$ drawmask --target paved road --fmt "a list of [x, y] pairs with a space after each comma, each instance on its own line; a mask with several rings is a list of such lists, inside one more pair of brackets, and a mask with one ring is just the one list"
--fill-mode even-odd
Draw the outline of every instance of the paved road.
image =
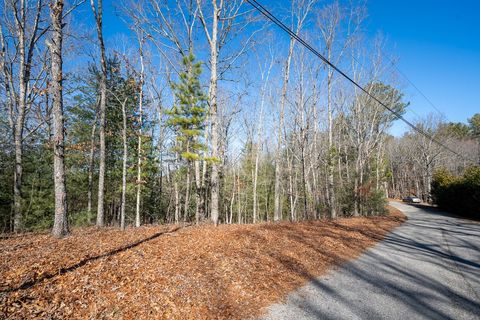
[[358, 259], [332, 271], [327, 275], [316, 279], [289, 296], [284, 304], [278, 304], [270, 307], [264, 319], [430, 319], [480, 319], [480, 224], [438, 213], [431, 213], [407, 204], [391, 203], [409, 217], [408, 221], [388, 235], [385, 240], [368, 250]]

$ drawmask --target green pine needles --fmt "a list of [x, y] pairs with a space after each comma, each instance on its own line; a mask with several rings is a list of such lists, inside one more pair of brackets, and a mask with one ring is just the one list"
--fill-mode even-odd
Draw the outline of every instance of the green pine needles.
[[170, 117], [166, 125], [172, 127], [176, 135], [176, 144], [174, 150], [180, 157], [188, 162], [202, 159], [201, 152], [207, 149], [205, 144], [201, 142], [201, 138], [205, 129], [206, 116], [207, 110], [207, 98], [202, 89], [199, 78], [202, 72], [201, 62], [195, 62], [195, 56], [191, 53], [183, 58], [182, 63], [184, 70], [179, 76], [178, 82], [171, 85], [175, 95], [175, 100], [174, 105], [168, 113]]

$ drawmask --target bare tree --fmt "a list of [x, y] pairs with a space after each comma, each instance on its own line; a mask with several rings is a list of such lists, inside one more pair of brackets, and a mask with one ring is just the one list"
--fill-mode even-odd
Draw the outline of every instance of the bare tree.
[[91, 221], [92, 219], [92, 214], [93, 192], [93, 176], [95, 156], [95, 152], [96, 146], [95, 142], [96, 134], [97, 123], [98, 111], [98, 100], [97, 100], [94, 119], [93, 119], [90, 137], [90, 150], [89, 157], [88, 180], [87, 203], [88, 220]]
[[[279, 116], [277, 140], [277, 148], [275, 156], [275, 190], [274, 213], [274, 220], [276, 221], [281, 220], [282, 216], [281, 201], [281, 179], [283, 174], [282, 165], [282, 150], [283, 146], [285, 107], [287, 97], [288, 85], [290, 77], [290, 72], [291, 62], [296, 42], [295, 38], [291, 37], [290, 41], [288, 53], [284, 63], [283, 74], [283, 81], [279, 109]], [[292, 28], [295, 34], [299, 34], [312, 8], [316, 2], [316, 0], [297, 0], [291, 2], [291, 20]]]
[[123, 148], [122, 174], [122, 185], [121, 204], [120, 223], [120, 227], [123, 231], [125, 228], [125, 218], [126, 196], [126, 186], [127, 164], [128, 157], [127, 134], [127, 124], [126, 107], [127, 99], [126, 97], [121, 105], [122, 107], [122, 119], [123, 124], [122, 128]]
[[139, 43], [140, 70], [139, 75], [140, 79], [139, 84], [139, 127], [138, 138], [137, 161], [137, 182], [136, 205], [135, 226], [140, 228], [141, 222], [140, 207], [141, 197], [142, 175], [142, 170], [141, 172], [142, 164], [142, 138], [143, 116], [143, 101], [144, 97], [143, 93], [144, 81], [145, 68], [144, 63], [144, 54], [143, 47], [145, 39], [143, 31], [139, 30], [137, 33], [137, 39]]
[[258, 180], [258, 176], [260, 156], [262, 150], [263, 138], [263, 124], [265, 105], [266, 96], [270, 78], [270, 74], [272, 70], [274, 63], [274, 58], [272, 53], [270, 51], [270, 59], [269, 63], [264, 65], [260, 64], [261, 76], [262, 83], [260, 97], [260, 114], [257, 126], [257, 140], [255, 144], [256, 146], [254, 163], [253, 182], [253, 188], [252, 192], [253, 196], [253, 222], [256, 223], [258, 215], [257, 211], [258, 209], [257, 199], [258, 197], [257, 192]]
[[4, 79], [3, 84], [8, 95], [6, 104], [9, 124], [11, 129], [15, 155], [14, 166], [14, 202], [13, 229], [15, 233], [22, 229], [22, 188], [23, 166], [23, 145], [25, 137], [25, 129], [26, 117], [31, 110], [32, 106], [40, 91], [38, 89], [46, 79], [45, 72], [47, 67], [41, 66], [34, 78], [31, 71], [35, 69], [35, 54], [39, 52], [39, 41], [49, 29], [49, 25], [43, 25], [43, 13], [45, 5], [42, 0], [38, 0], [33, 4], [26, 1], [5, 1], [4, 5], [5, 13], [5, 20], [0, 23], [0, 40], [1, 44], [0, 63]]
[[[336, 203], [335, 196], [334, 179], [333, 138], [333, 117], [332, 96], [333, 74], [334, 70], [328, 65], [327, 84], [327, 103], [328, 125], [328, 143], [327, 166], [328, 173], [327, 188], [327, 196], [329, 209], [331, 218], [336, 218]], [[329, 61], [332, 59], [333, 47], [341, 17], [340, 9], [338, 2], [334, 2], [333, 4], [328, 6], [321, 11], [318, 24], [322, 34], [325, 45], [326, 57]]]
[[106, 113], [107, 70], [105, 50], [105, 46], [103, 36], [103, 0], [98, 0], [97, 5], [95, 5], [95, 0], [90, 0], [91, 7], [95, 20], [97, 33], [98, 43], [100, 50], [100, 61], [101, 69], [100, 80], [99, 119], [99, 135], [100, 139], [99, 156], [99, 181], [97, 205], [97, 214], [96, 225], [99, 227], [103, 227], [105, 223], [104, 212], [105, 182], [105, 165], [106, 155], [105, 134], [106, 118], [105, 111]]
[[[198, 18], [200, 19], [210, 51], [210, 63], [209, 104], [210, 110], [209, 115], [211, 130], [211, 154], [213, 159], [211, 172], [210, 189], [211, 190], [210, 213], [212, 222], [217, 226], [219, 219], [220, 181], [219, 170], [219, 160], [220, 152], [218, 106], [217, 101], [218, 97], [219, 63], [220, 63], [219, 56], [221, 50], [227, 42], [235, 26], [233, 22], [243, 15], [240, 10], [242, 1], [236, 0], [227, 1], [221, 0], [210, 0], [211, 10], [211, 19], [209, 24], [202, 8], [203, 5], [201, 0], [197, 0], [198, 12]], [[229, 69], [232, 63], [241, 55], [246, 51], [247, 46], [243, 45], [237, 53], [227, 59], [231, 61], [225, 66], [220, 74]], [[242, 31], [246, 24], [245, 24], [241, 27]]]
[[[434, 168], [436, 167], [436, 164], [444, 151], [442, 147], [435, 143], [430, 139], [417, 133], [413, 133], [415, 137], [412, 142], [416, 152], [414, 154], [414, 161], [420, 170], [421, 183], [422, 189], [417, 191], [416, 196], [421, 197], [425, 201], [429, 201], [431, 190], [431, 182]], [[433, 114], [431, 114], [424, 119], [420, 119], [414, 124], [438, 140], [445, 140], [440, 130], [438, 130], [442, 120], [437, 116]]]
[[52, 24], [52, 37], [51, 41], [48, 45], [51, 53], [51, 95], [53, 99], [53, 129], [54, 133], [53, 140], [54, 170], [55, 200], [55, 215], [52, 233], [55, 237], [59, 238], [66, 235], [68, 231], [66, 192], [66, 185], [64, 155], [64, 125], [63, 102], [63, 66], [62, 56], [63, 30], [63, 12], [64, 4], [63, 0], [57, 0], [50, 3], [50, 13]]
[[[324, 47], [325, 55], [327, 59], [337, 65], [343, 58], [346, 49], [354, 43], [365, 15], [363, 6], [357, 7], [353, 6], [348, 10], [340, 5], [338, 0], [325, 6], [322, 10], [318, 11], [317, 18], [317, 25], [321, 33], [321, 37]], [[335, 83], [334, 74], [334, 69], [330, 66], [326, 66], [327, 72], [326, 82], [327, 90], [327, 122], [328, 134], [327, 169], [327, 185], [326, 192], [330, 217], [334, 219], [337, 215], [337, 206], [335, 192], [334, 178], [335, 156], [338, 152], [338, 147], [334, 145], [334, 101], [333, 92]], [[347, 29], [342, 33], [342, 28]]]
[[[217, 225], [219, 217], [219, 195], [220, 191], [219, 187], [219, 173], [217, 160], [219, 153], [218, 143], [219, 145], [218, 137], [217, 100], [218, 75], [217, 71], [219, 50], [218, 45], [218, 36], [219, 20], [224, 4], [224, 0], [212, 0], [212, 15], [211, 30], [209, 30], [206, 19], [201, 9], [200, 12], [199, 17], [204, 27], [205, 34], [207, 38], [210, 49], [210, 73], [209, 96], [211, 131], [212, 156], [215, 160], [212, 164], [211, 181], [211, 218], [214, 224]], [[202, 5], [200, 0], [196, 1], [200, 9]]]

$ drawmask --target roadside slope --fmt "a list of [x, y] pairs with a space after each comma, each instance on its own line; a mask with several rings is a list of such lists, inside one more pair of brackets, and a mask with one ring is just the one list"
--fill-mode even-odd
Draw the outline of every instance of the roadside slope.
[[262, 308], [282, 299], [286, 294], [335, 265], [357, 256], [405, 219], [398, 213], [388, 217], [355, 218], [332, 221], [246, 225], [233, 225], [190, 227], [173, 232], [167, 227], [132, 229], [123, 233], [113, 230], [100, 231], [80, 229], [67, 239], [53, 240], [45, 235], [31, 235], [27, 237], [1, 240], [0, 269], [1, 288], [0, 299], [0, 318], [52, 317], [57, 318], [132, 318], [141, 319], [162, 318], [181, 319], [244, 318], [258, 315]]

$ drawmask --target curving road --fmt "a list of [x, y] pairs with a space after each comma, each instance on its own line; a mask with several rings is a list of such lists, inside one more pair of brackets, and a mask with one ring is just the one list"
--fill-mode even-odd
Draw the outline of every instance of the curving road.
[[357, 259], [348, 263], [324, 276], [316, 279], [290, 295], [284, 303], [270, 306], [264, 319], [429, 319], [480, 319], [480, 223], [465, 220], [439, 213], [433, 213], [423, 209], [400, 203], [392, 202], [391, 204], [401, 210], [408, 216], [409, 220], [389, 234], [383, 241], [367, 251]]

